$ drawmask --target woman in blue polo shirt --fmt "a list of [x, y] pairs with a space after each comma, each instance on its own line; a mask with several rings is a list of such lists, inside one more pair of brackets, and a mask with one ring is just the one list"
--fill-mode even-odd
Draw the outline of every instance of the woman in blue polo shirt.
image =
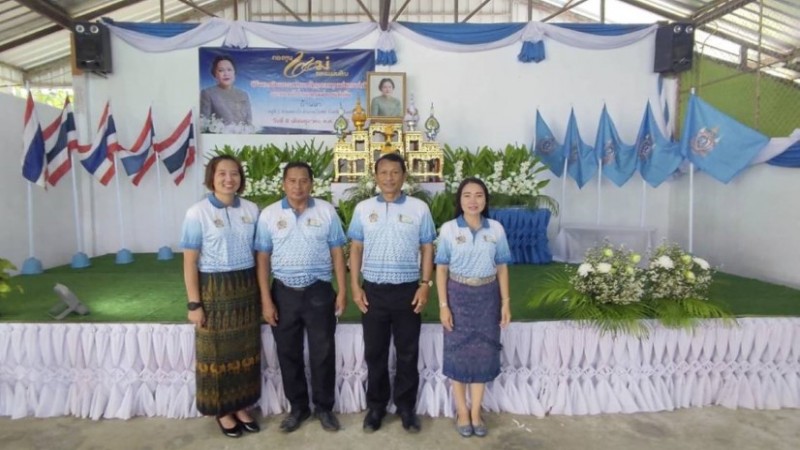
[[260, 335], [261, 312], [256, 275], [253, 245], [256, 221], [260, 212], [255, 204], [239, 197], [245, 186], [244, 172], [241, 163], [231, 156], [218, 156], [211, 159], [206, 167], [205, 185], [211, 192], [202, 200], [189, 208], [183, 224], [181, 245], [184, 250], [184, 277], [188, 300], [188, 320], [195, 325], [196, 379], [196, 400], [199, 413], [215, 416], [222, 433], [230, 437], [239, 437], [245, 432], [258, 432], [260, 427], [247, 410], [260, 399], [261, 388]]
[[[441, 322], [444, 328], [443, 374], [451, 379], [456, 407], [456, 428], [461, 437], [484, 436], [489, 432], [481, 416], [481, 404], [486, 382], [493, 381], [500, 372], [500, 330], [511, 322], [508, 265], [512, 260], [504, 229], [500, 223], [488, 218], [489, 194], [485, 184], [478, 178], [467, 178], [461, 182], [455, 197], [456, 218], [442, 225], [435, 261]], [[466, 390], [469, 389], [472, 405], [468, 408], [466, 399]]]

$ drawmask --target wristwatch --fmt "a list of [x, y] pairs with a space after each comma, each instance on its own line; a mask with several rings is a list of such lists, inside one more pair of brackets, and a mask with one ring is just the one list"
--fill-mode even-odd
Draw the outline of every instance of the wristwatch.
[[187, 303], [187, 307], [189, 311], [194, 311], [203, 307], [203, 303], [195, 301], [191, 301]]
[[434, 283], [433, 280], [419, 280], [419, 286], [427, 285], [428, 287], [432, 287]]

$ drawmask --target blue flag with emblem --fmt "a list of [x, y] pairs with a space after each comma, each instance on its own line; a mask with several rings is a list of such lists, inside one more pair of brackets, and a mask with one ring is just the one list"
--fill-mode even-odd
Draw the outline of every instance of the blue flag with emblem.
[[580, 136], [573, 109], [571, 111], [563, 147], [568, 156], [568, 165], [567, 172], [576, 182], [580, 189], [590, 180], [594, 177], [598, 170], [598, 163], [596, 154], [593, 147], [583, 142]]
[[549, 167], [551, 171], [559, 177], [562, 176], [565, 157], [563, 148], [555, 139], [552, 132], [537, 109], [536, 118], [536, 123], [535, 136], [536, 140], [534, 148], [534, 152], [537, 157], [541, 159], [542, 163]]
[[695, 95], [691, 95], [683, 129], [681, 144], [682, 155], [703, 171], [720, 181], [727, 183], [746, 167], [749, 163], [769, 142], [769, 137], [740, 123], [716, 109]]
[[671, 141], [665, 138], [659, 129], [653, 115], [649, 101], [637, 136], [635, 147], [639, 168], [642, 178], [652, 186], [657, 187], [678, 169], [683, 159], [680, 149], [680, 143]]
[[628, 181], [636, 171], [636, 154], [634, 146], [625, 144], [620, 139], [612, 119], [608, 113], [604, 104], [601, 116], [594, 148], [595, 153], [600, 156], [603, 166], [602, 174], [609, 179], [616, 185], [620, 187]]

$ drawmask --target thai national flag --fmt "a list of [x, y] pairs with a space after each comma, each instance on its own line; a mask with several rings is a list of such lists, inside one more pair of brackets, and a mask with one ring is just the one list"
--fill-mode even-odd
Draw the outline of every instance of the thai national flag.
[[191, 110], [172, 134], [165, 140], [156, 144], [154, 149], [159, 153], [162, 160], [167, 169], [172, 176], [175, 184], [179, 186], [184, 177], [187, 168], [193, 164], [195, 159], [195, 147], [192, 117]]
[[121, 152], [120, 160], [127, 175], [131, 178], [134, 185], [138, 186], [143, 177], [156, 160], [156, 154], [153, 150], [154, 142], [154, 129], [152, 119], [151, 110], [148, 110], [148, 115], [143, 128], [133, 146], [129, 149]]
[[47, 167], [45, 163], [45, 143], [41, 127], [36, 114], [31, 93], [29, 90], [24, 117], [24, 124], [23, 139], [24, 153], [22, 169], [22, 173], [24, 178], [36, 184], [46, 188], [47, 171]]
[[62, 177], [68, 173], [71, 168], [71, 153], [78, 149], [78, 144], [77, 133], [75, 125], [73, 109], [68, 96], [60, 115], [47, 127], [43, 131], [47, 151], [46, 156], [48, 172], [48, 177], [47, 182], [54, 187]]
[[115, 168], [113, 152], [118, 151], [120, 147], [117, 139], [115, 126], [113, 117], [110, 111], [110, 104], [107, 102], [100, 120], [97, 133], [93, 142], [89, 148], [79, 148], [79, 152], [81, 160], [81, 164], [104, 185], [108, 184], [115, 174]]

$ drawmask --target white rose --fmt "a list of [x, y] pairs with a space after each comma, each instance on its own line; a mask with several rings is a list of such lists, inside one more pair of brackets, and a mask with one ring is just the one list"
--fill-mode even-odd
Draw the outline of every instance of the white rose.
[[674, 264], [672, 260], [669, 256], [663, 255], [656, 260], [656, 264], [659, 268], [660, 267], [667, 269], [670, 269], [674, 268]]
[[611, 264], [607, 263], [599, 263], [597, 266], [597, 272], [605, 274], [610, 272], [612, 268]]
[[582, 263], [578, 268], [578, 274], [582, 277], [587, 277], [589, 273], [593, 272], [593, 269], [591, 265], [587, 263]]
[[707, 261], [703, 259], [698, 257], [694, 257], [693, 260], [700, 268], [704, 270], [708, 270], [710, 269], [710, 265]]

